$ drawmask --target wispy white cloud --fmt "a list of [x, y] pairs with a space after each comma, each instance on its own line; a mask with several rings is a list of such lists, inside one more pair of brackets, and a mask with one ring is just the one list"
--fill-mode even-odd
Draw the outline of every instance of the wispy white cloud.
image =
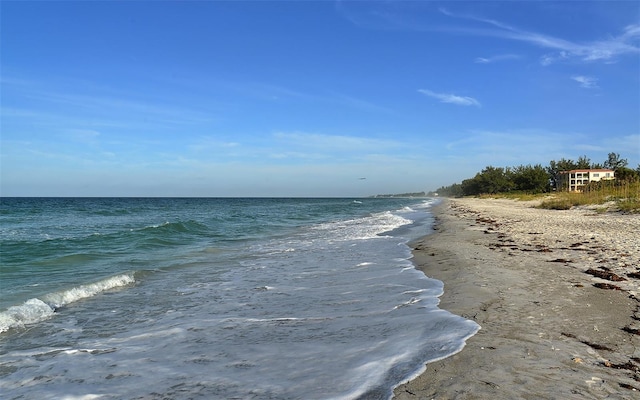
[[636, 134], [621, 136], [599, 135], [595, 138], [590, 134], [577, 131], [559, 131], [543, 129], [515, 129], [511, 130], [471, 130], [461, 137], [443, 143], [444, 154], [451, 154], [452, 159], [461, 163], [474, 164], [477, 170], [489, 164], [501, 167], [541, 163], [545, 165], [550, 161], [562, 158], [575, 159], [585, 154], [594, 162], [600, 162], [605, 161], [608, 153], [617, 149], [624, 149], [620, 152], [624, 158], [629, 158], [631, 167], [635, 167], [637, 158], [636, 154], [640, 154], [640, 135]]
[[557, 53], [551, 53], [545, 54], [540, 57], [540, 64], [544, 66], [548, 66], [557, 62], [562, 61], [568, 60], [570, 57], [569, 53], [565, 51], [561, 51]]
[[[570, 135], [560, 132], [554, 132], [537, 129], [517, 129], [507, 131], [473, 130], [468, 132], [464, 136], [448, 142], [444, 146], [445, 151], [452, 156], [452, 162], [473, 166], [477, 172], [486, 165], [501, 167], [541, 163], [545, 164], [550, 160], [568, 156], [557, 152], [559, 148], [574, 148], [570, 146], [564, 146], [573, 140], [583, 138], [583, 135], [577, 134]], [[474, 172], [464, 178], [473, 177]], [[571, 154], [569, 158], [578, 157]]]
[[366, 152], [378, 151], [384, 152], [391, 148], [397, 148], [405, 145], [403, 143], [391, 140], [366, 137], [349, 136], [343, 135], [334, 135], [299, 132], [279, 132], [274, 134], [274, 137], [280, 141], [290, 146], [306, 147], [318, 150]]
[[474, 61], [475, 63], [484, 64], [488, 64], [502, 61], [513, 60], [521, 59], [522, 57], [518, 55], [514, 54], [500, 54], [502, 55], [497, 55], [489, 57], [477, 57]]
[[220, 139], [215, 137], [208, 136], [199, 138], [196, 142], [187, 147], [194, 152], [213, 151], [228, 151], [231, 149], [237, 148], [241, 146], [240, 142], [234, 141], [229, 141]]
[[636, 166], [640, 166], [640, 134], [632, 134], [621, 136], [609, 137], [607, 143], [609, 149], [624, 149], [624, 153], [628, 152], [631, 154], [625, 154], [625, 159], [627, 155], [635, 155], [636, 161], [630, 159], [630, 167], [635, 168]]
[[291, 99], [298, 101], [302, 100], [307, 101], [316, 101], [320, 97], [316, 94], [305, 92], [276, 84], [259, 82], [225, 82], [218, 85], [224, 87], [228, 90], [235, 91], [250, 97], [261, 100], [273, 101]]
[[465, 106], [475, 106], [480, 107], [481, 105], [479, 101], [472, 97], [455, 95], [456, 94], [442, 93], [437, 93], [430, 90], [424, 89], [419, 89], [418, 92], [430, 97], [437, 99], [441, 102], [446, 103]]
[[95, 144], [98, 138], [101, 134], [98, 131], [90, 129], [68, 129], [64, 135], [69, 139], [78, 142], [86, 144]]
[[336, 105], [341, 105], [358, 110], [377, 113], [381, 112], [390, 114], [395, 112], [393, 110], [353, 95], [338, 92], [315, 88], [304, 91], [297, 89], [292, 89], [284, 86], [267, 83], [252, 83], [239, 83], [235, 84], [235, 89], [256, 99], [270, 101], [288, 101], [330, 104]]
[[332, 103], [334, 101], [354, 109], [357, 109], [362, 111], [379, 113], [392, 114], [395, 112], [388, 108], [372, 103], [372, 102], [351, 96], [337, 93], [334, 93], [335, 100], [331, 99]]
[[124, 97], [94, 96], [90, 95], [55, 92], [47, 93], [43, 92], [37, 95], [33, 94], [33, 98], [59, 104], [65, 104], [71, 106], [97, 111], [101, 113], [125, 110], [160, 121], [163, 123], [178, 124], [191, 124], [207, 122], [211, 121], [212, 117], [207, 113], [171, 104], [164, 104], [156, 102], [152, 100], [134, 100]]
[[[361, 160], [374, 154], [394, 154], [399, 151], [406, 155], [407, 143], [391, 139], [303, 132], [299, 131], [287, 132], [276, 132], [263, 140], [239, 141], [241, 142], [227, 141], [213, 137], [205, 137], [188, 147], [194, 157], [200, 159], [204, 162], [212, 157], [218, 160], [229, 160], [233, 159], [247, 163], [256, 163], [268, 159], [276, 160], [287, 163], [296, 163], [300, 161], [321, 162], [325, 163], [329, 161], [340, 164], [356, 160]], [[206, 154], [207, 158], [202, 157]]]
[[478, 35], [491, 36], [530, 43], [539, 47], [554, 50], [554, 53], [546, 54], [541, 57], [541, 64], [546, 66], [563, 59], [577, 59], [583, 61], [593, 61], [612, 62], [618, 57], [630, 54], [640, 55], [640, 47], [637, 42], [640, 37], [640, 25], [630, 25], [624, 28], [622, 33], [616, 36], [611, 36], [605, 39], [588, 41], [580, 43], [540, 33], [523, 30], [495, 20], [469, 15], [455, 14], [441, 7], [440, 12], [450, 17], [475, 21], [494, 27], [496, 29], [458, 29], [460, 31]]
[[334, 2], [336, 12], [340, 16], [359, 28], [366, 29], [402, 30], [407, 29], [411, 29], [422, 30], [421, 24], [412, 21], [403, 10], [408, 6], [405, 2], [366, 2], [338, 0]]
[[598, 88], [597, 79], [597, 78], [586, 76], [572, 76], [571, 79], [579, 83], [581, 87], [588, 89], [591, 89]]
[[[190, 125], [211, 122], [214, 118], [208, 110], [198, 109], [192, 106], [186, 107], [172, 98], [167, 98], [163, 101], [150, 96], [132, 93], [127, 90], [108, 90], [101, 88], [91, 92], [76, 88], [99, 86], [90, 82], [70, 80], [63, 78], [55, 79], [62, 82], [53, 89], [50, 84], [43, 81], [3, 78], [12, 94], [19, 96], [29, 101], [27, 108], [2, 108], [2, 116], [17, 117], [39, 116], [39, 120], [61, 119], [75, 122], [86, 116], [93, 121], [99, 121], [101, 125], [114, 123], [119, 126], [122, 122], [122, 116], [128, 114], [136, 117], [130, 118], [145, 122], [145, 126], [151, 123], [178, 125]], [[58, 110], [54, 113], [49, 111], [52, 105]], [[128, 119], [127, 124], [132, 124]]]
[[288, 151], [290, 152], [280, 152], [270, 153], [268, 156], [273, 159], [288, 160], [292, 159], [313, 160], [322, 160], [330, 158], [328, 155], [324, 154], [316, 153], [294, 152]]

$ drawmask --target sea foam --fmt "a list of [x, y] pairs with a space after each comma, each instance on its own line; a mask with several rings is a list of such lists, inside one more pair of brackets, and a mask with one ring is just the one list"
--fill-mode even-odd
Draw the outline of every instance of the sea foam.
[[0, 333], [13, 328], [22, 328], [27, 325], [39, 322], [52, 317], [57, 309], [66, 305], [82, 299], [94, 296], [100, 293], [114, 288], [126, 286], [135, 282], [134, 273], [128, 273], [110, 277], [94, 283], [83, 285], [66, 290], [45, 295], [42, 300], [37, 298], [30, 299], [20, 305], [9, 307], [6, 311], [0, 312]]

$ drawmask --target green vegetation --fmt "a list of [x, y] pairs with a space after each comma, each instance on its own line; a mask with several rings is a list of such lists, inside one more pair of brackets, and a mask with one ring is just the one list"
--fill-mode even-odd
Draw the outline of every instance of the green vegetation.
[[[539, 207], [551, 209], [568, 209], [575, 206], [605, 204], [612, 201], [616, 209], [629, 212], [640, 212], [640, 164], [636, 170], [627, 168], [627, 159], [622, 159], [618, 153], [609, 153], [607, 160], [601, 164], [591, 163], [586, 156], [579, 157], [577, 161], [562, 159], [558, 161], [552, 160], [546, 168], [539, 164], [504, 168], [488, 166], [471, 178], [449, 186], [438, 188], [437, 193], [442, 196], [454, 197], [487, 195], [514, 198], [525, 200], [532, 200], [544, 195], [544, 199]], [[560, 172], [577, 169], [600, 169], [603, 168], [615, 170], [615, 180], [594, 182], [584, 186], [582, 192], [565, 192], [559, 191], [557, 185]], [[609, 208], [604, 206], [599, 208], [600, 212]]]
[[[582, 192], [561, 192], [557, 193], [552, 197], [543, 201], [540, 205], [541, 208], [565, 210], [575, 206], [596, 205], [603, 205], [611, 201], [617, 210], [629, 212], [640, 212], [640, 180], [635, 180], [609, 181], [593, 182], [586, 186]], [[604, 212], [609, 207], [600, 207], [595, 211]]]

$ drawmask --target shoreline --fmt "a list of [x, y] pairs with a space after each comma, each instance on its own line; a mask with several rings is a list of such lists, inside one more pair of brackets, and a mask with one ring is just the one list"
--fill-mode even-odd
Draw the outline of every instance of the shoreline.
[[429, 399], [556, 399], [597, 399], [606, 398], [631, 399], [640, 397], [640, 241], [635, 233], [640, 231], [640, 215], [600, 214], [587, 208], [559, 211], [532, 208], [536, 202], [486, 199], [448, 199], [434, 207], [435, 232], [411, 243], [414, 264], [429, 277], [443, 281], [445, 286], [439, 307], [477, 322], [482, 329], [468, 340], [462, 351], [448, 358], [427, 364], [425, 371], [416, 378], [394, 388], [394, 399], [403, 400]]

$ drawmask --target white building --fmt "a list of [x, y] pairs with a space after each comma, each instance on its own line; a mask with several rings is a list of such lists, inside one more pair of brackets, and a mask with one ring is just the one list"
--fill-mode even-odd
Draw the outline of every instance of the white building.
[[582, 191], [583, 186], [591, 182], [595, 182], [603, 180], [615, 180], [614, 171], [609, 169], [576, 169], [578, 170], [564, 171], [560, 172], [557, 183], [557, 189], [561, 191], [568, 191], [573, 192]]

